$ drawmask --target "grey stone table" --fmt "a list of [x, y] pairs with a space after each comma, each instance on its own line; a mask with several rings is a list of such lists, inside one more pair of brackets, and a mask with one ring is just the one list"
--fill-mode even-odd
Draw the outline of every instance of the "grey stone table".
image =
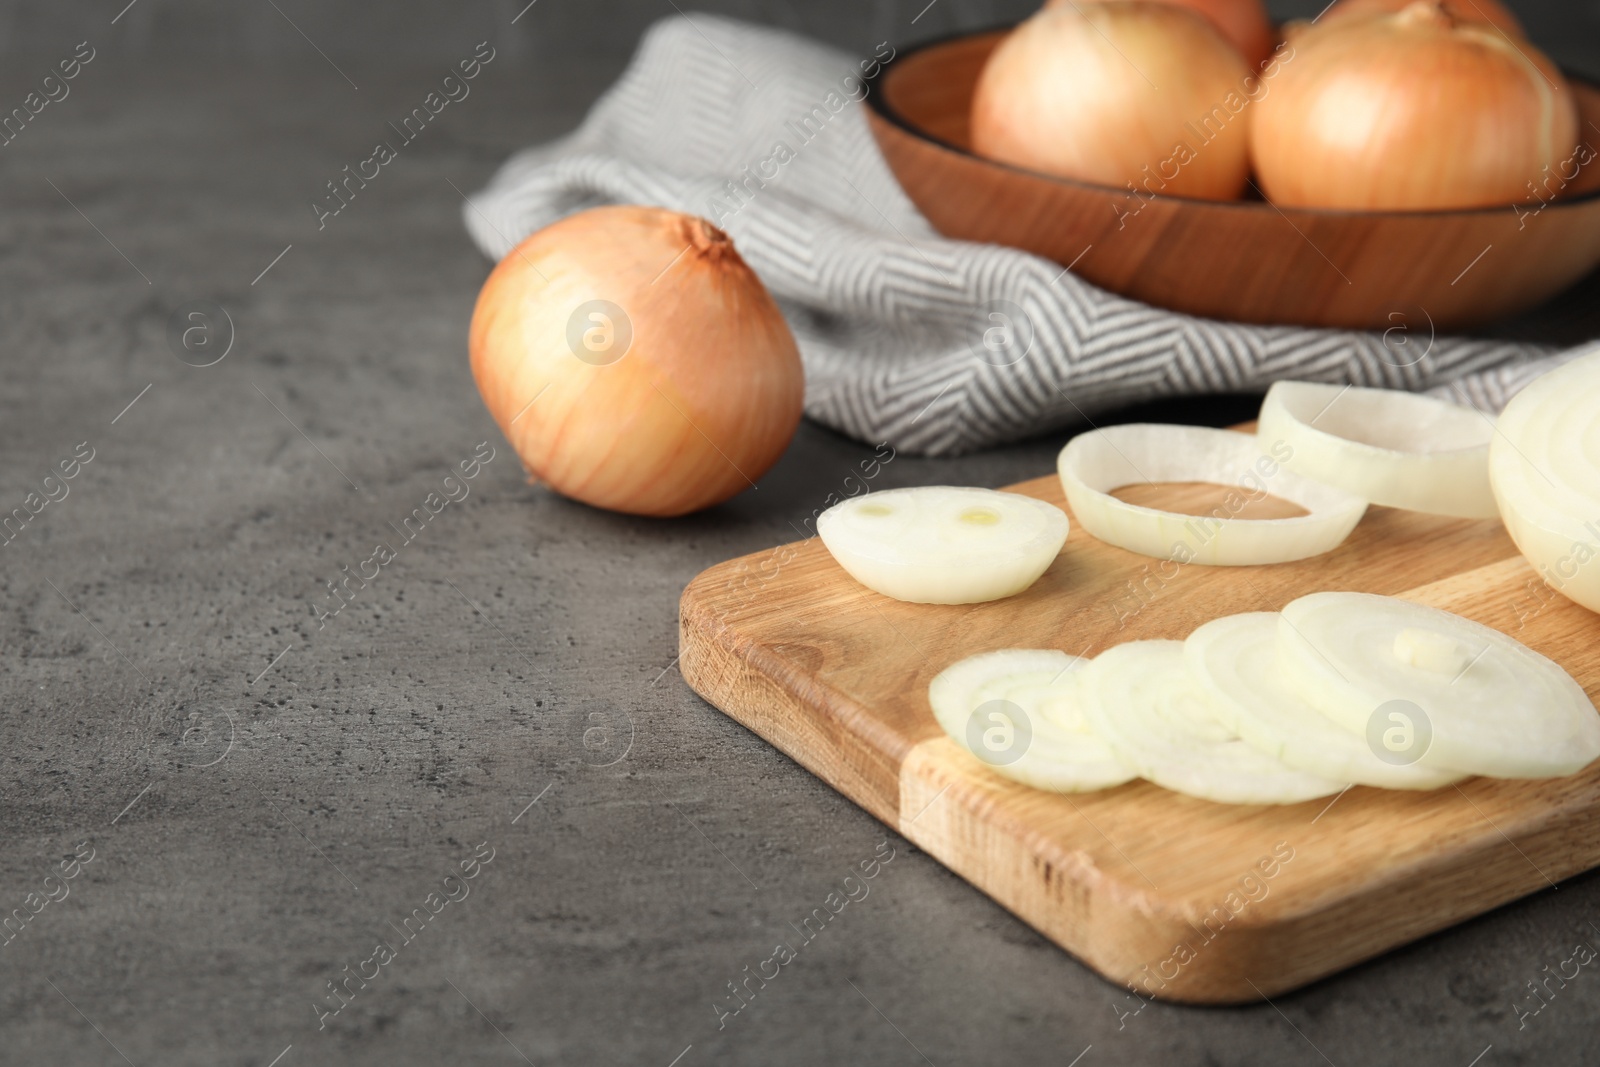
[[[1135, 1004], [687, 689], [674, 667], [678, 592], [704, 566], [784, 540], [869, 450], [809, 426], [756, 492], [681, 522], [644, 521], [589, 510], [530, 487], [481, 406], [465, 363], [465, 324], [487, 266], [461, 233], [461, 201], [511, 149], [569, 128], [616, 67], [497, 65], [320, 231], [308, 204], [438, 81], [434, 67], [359, 70], [359, 92], [314, 56], [307, 67], [133, 66], [101, 55], [0, 154], [1, 510], [46, 501], [0, 550], [0, 908], [0, 1062], [11, 1064], [712, 1064], [1482, 1064], [1595, 1062], [1600, 980], [1581, 972], [1533, 1016], [1526, 983], [1557, 967], [1600, 918], [1600, 880], [1583, 877], [1270, 1004], [1223, 1011]], [[443, 509], [344, 610], [318, 623], [328, 582], [368, 557], [481, 441], [496, 449], [462, 500]], [[893, 855], [854, 902], [736, 1016], [716, 1008], [861, 861]], [[1058, 439], [953, 461], [894, 460], [878, 484], [1005, 483], [1049, 471]], [[226, 309], [233, 345], [214, 366], [180, 363], [168, 339], [173, 320], [206, 302]], [[0, 80], [7, 108], [38, 80], [29, 64], [11, 63]], [[1167, 413], [1225, 423], [1250, 409], [1245, 400]], [[1540, 321], [1575, 331], [1574, 300]]]

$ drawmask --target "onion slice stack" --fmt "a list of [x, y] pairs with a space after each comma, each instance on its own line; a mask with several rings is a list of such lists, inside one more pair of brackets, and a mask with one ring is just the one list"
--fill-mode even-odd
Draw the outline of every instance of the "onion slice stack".
[[1184, 642], [1185, 660], [1192, 673], [1213, 698], [1221, 722], [1252, 745], [1301, 771], [1333, 779], [1382, 788], [1425, 790], [1437, 788], [1466, 776], [1457, 772], [1431, 770], [1403, 761], [1390, 762], [1378, 756], [1364, 735], [1347, 729], [1320, 712], [1289, 684], [1277, 667], [1278, 612], [1254, 612], [1219, 618], [1198, 628]]
[[1499, 418], [1489, 457], [1490, 478], [1503, 520], [1514, 542], [1550, 586], [1591, 611], [1600, 612], [1600, 356], [1600, 351], [1574, 360], [1535, 380], [1512, 399]]
[[[1366, 510], [1366, 502], [1342, 490], [1284, 470], [1281, 459], [1261, 452], [1252, 435], [1201, 427], [1149, 424], [1130, 424], [1099, 429], [1074, 437], [1059, 454], [1058, 469], [1068, 503], [1082, 526], [1100, 540], [1154, 558], [1215, 565], [1236, 566], [1290, 562], [1326, 553], [1344, 541]], [[1114, 489], [1144, 483], [1203, 482], [1237, 487], [1245, 492], [1232, 494], [1208, 515], [1197, 516], [1130, 504], [1110, 495]], [[1310, 513], [1294, 518], [1257, 520], [1235, 518], [1249, 500], [1268, 494], [1282, 497]]]
[[1044, 790], [1069, 793], [1098, 790], [1130, 781], [1135, 775], [1118, 760], [1107, 743], [1088, 725], [1082, 711], [1081, 671], [1088, 661], [1054, 650], [1007, 650], [970, 657], [944, 670], [930, 683], [929, 700], [937, 722], [955, 742], [1001, 775]]
[[1430, 397], [1400, 391], [1281, 380], [1269, 389], [1259, 415], [1258, 440], [1262, 451], [1281, 456], [1284, 467], [1379, 505], [1461, 518], [1492, 518], [1498, 514], [1488, 475], [1488, 455], [1494, 424], [1480, 413]]
[[1346, 784], [1297, 770], [1245, 742], [1219, 719], [1215, 704], [1186, 668], [1182, 641], [1133, 641], [1108, 649], [1093, 660], [1086, 677], [1088, 722], [1108, 741], [1120, 759], [1146, 779], [1179, 793], [1225, 803], [1256, 804], [1291, 804], [1339, 792]]
[[1077, 792], [1107, 788], [1139, 776], [1170, 790], [1224, 804], [1293, 804], [1356, 785], [1429, 791], [1473, 774], [1503, 778], [1553, 778], [1576, 772], [1600, 757], [1600, 716], [1581, 687], [1559, 666], [1504, 634], [1450, 613], [1396, 598], [1357, 593], [1316, 593], [1293, 601], [1280, 613], [1250, 613], [1219, 618], [1196, 629], [1186, 641], [1139, 640], [1117, 645], [1088, 661], [1053, 649], [989, 652], [958, 661], [934, 678], [927, 693], [937, 722], [956, 743], [999, 774], [1043, 790]]
[[1501, 632], [1447, 612], [1395, 598], [1358, 593], [1324, 591], [1293, 600], [1280, 614], [1277, 647], [1279, 669], [1297, 693], [1346, 729], [1371, 740], [1396, 729], [1398, 744], [1415, 748], [1414, 759], [1420, 766], [1506, 778], [1556, 777], [1576, 772], [1600, 756], [1600, 716], [1582, 688], [1561, 667]]
[[1065, 542], [1069, 528], [1068, 518], [1059, 508], [1027, 496], [975, 488], [932, 486], [880, 491], [840, 503], [823, 512], [817, 522], [817, 532], [834, 558], [853, 578], [874, 591], [901, 601], [934, 604], [969, 604], [999, 599], [1027, 590], [1049, 567]]

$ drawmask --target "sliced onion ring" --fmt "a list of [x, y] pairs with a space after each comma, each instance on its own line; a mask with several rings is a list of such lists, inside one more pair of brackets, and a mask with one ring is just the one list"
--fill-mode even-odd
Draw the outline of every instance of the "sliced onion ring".
[[1285, 679], [1277, 665], [1278, 613], [1256, 612], [1221, 617], [1199, 627], [1184, 642], [1184, 657], [1192, 676], [1212, 697], [1219, 721], [1250, 744], [1294, 768], [1326, 778], [1391, 789], [1430, 790], [1466, 777], [1463, 773], [1425, 768], [1411, 762], [1386, 760], [1374, 752], [1367, 738], [1327, 717], [1304, 699]]
[[1059, 553], [1068, 536], [1069, 520], [1061, 508], [1025, 495], [969, 487], [923, 486], [878, 491], [836, 504], [821, 514], [816, 523], [818, 536], [841, 567], [863, 585], [883, 595], [907, 602], [933, 604], [968, 604], [996, 600], [1023, 592], [1044, 574]]
[[[1100, 540], [1150, 557], [1223, 566], [1242, 566], [1296, 561], [1328, 552], [1344, 541], [1366, 510], [1366, 502], [1346, 492], [1282, 469], [1281, 457], [1261, 453], [1255, 436], [1210, 428], [1152, 424], [1131, 424], [1094, 430], [1072, 439], [1059, 455], [1058, 469], [1068, 503], [1081, 525]], [[1110, 495], [1113, 489], [1143, 483], [1201, 482], [1240, 487], [1249, 494], [1232, 494], [1208, 515], [1197, 516], [1130, 504]], [[1283, 519], [1241, 519], [1233, 517], [1248, 500], [1271, 494], [1304, 508], [1308, 515]]]
[[1282, 454], [1284, 467], [1380, 505], [1460, 518], [1493, 518], [1499, 513], [1489, 484], [1488, 455], [1494, 424], [1478, 412], [1427, 396], [1400, 391], [1282, 380], [1269, 389], [1259, 415], [1258, 439], [1261, 450]]
[[1084, 672], [1086, 719], [1122, 762], [1150, 781], [1174, 791], [1221, 803], [1252, 804], [1292, 804], [1341, 791], [1346, 785], [1291, 768], [1274, 757], [1251, 746], [1217, 719], [1217, 707], [1186, 668], [1182, 641], [1130, 641], [1100, 653]]
[[1549, 586], [1592, 611], [1600, 612], [1600, 416], [1600, 351], [1577, 358], [1536, 379], [1515, 396], [1502, 412], [1490, 451], [1490, 476], [1504, 523], [1514, 542]]
[[1285, 680], [1302, 698], [1347, 729], [1366, 735], [1373, 748], [1422, 766], [1502, 778], [1559, 777], [1576, 772], [1600, 757], [1600, 717], [1585, 691], [1562, 667], [1502, 632], [1442, 610], [1391, 597], [1351, 592], [1320, 592], [1289, 602], [1278, 616], [1277, 665]]
[[1110, 747], [1086, 722], [1082, 708], [1081, 676], [1089, 661], [1055, 650], [1004, 650], [968, 657], [945, 669], [931, 681], [927, 697], [937, 722], [955, 742], [1000, 775], [1043, 790], [1058, 792], [1086, 792], [1119, 785], [1136, 777], [1117, 758]]

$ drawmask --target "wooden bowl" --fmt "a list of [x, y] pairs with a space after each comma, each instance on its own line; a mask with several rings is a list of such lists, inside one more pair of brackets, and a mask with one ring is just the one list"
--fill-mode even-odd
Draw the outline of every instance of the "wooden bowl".
[[[867, 97], [869, 124], [891, 169], [914, 203], [940, 231], [951, 238], [1008, 245], [1052, 259], [1099, 286], [1141, 301], [1201, 316], [1257, 323], [1383, 329], [1405, 321], [1420, 325], [1419, 309], [1438, 329], [1459, 329], [1519, 313], [1553, 296], [1600, 264], [1600, 162], [1591, 162], [1547, 204], [1429, 212], [1356, 212], [1278, 208], [1262, 200], [1219, 202], [1147, 194], [1043, 175], [978, 157], [969, 150], [968, 109], [975, 84], [989, 54], [1008, 30], [997, 30], [933, 42], [905, 52], [884, 66]], [[1600, 128], [1600, 87], [1573, 78], [1585, 130]]]

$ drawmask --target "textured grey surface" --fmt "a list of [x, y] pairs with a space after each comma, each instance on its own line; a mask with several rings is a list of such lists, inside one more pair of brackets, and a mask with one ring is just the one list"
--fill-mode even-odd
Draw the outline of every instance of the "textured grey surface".
[[[114, 37], [127, 55], [143, 57], [166, 56], [191, 65], [219, 55], [260, 60], [307, 55], [311, 42], [330, 55], [356, 63], [387, 64], [399, 59], [451, 59], [458, 42], [492, 35], [508, 53], [530, 61], [582, 55], [609, 59], [626, 55], [645, 26], [674, 10], [707, 11], [792, 29], [855, 51], [884, 38], [900, 44], [934, 35], [1017, 20], [1040, 6], [1039, 0], [701, 0], [457, 0], [387, 0], [383, 5], [350, 0], [257, 0], [223, 5], [210, 0], [0, 0], [0, 55], [53, 50], [61, 41]], [[1521, 18], [1535, 40], [1561, 62], [1600, 71], [1591, 60], [1600, 54], [1600, 0], [1502, 0]], [[1329, 0], [1266, 0], [1275, 19], [1309, 18], [1323, 10]], [[107, 25], [113, 16], [119, 20], [114, 35]]]
[[[465, 363], [464, 327], [486, 266], [460, 231], [457, 188], [474, 189], [511, 149], [570, 127], [618, 62], [499, 63], [321, 233], [305, 203], [437, 79], [437, 68], [389, 62], [353, 69], [359, 93], [317, 57], [271, 69], [119, 57], [108, 47], [18, 141], [0, 151], [1, 509], [17, 507], [81, 441], [95, 457], [0, 555], [0, 915], [22, 908], [81, 841], [95, 858], [0, 951], [0, 1063], [149, 1064], [674, 1063], [1063, 1064], [1173, 1064], [1472, 1064], [1593, 1062], [1600, 983], [1585, 970], [1521, 1030], [1511, 1006], [1600, 921], [1600, 879], [1584, 877], [1266, 1006], [1217, 1011], [1153, 1005], [1119, 1021], [1128, 1000], [788, 760], [693, 696], [672, 667], [678, 591], [702, 567], [785, 539], [870, 451], [809, 427], [758, 490], [710, 513], [668, 524], [601, 514], [528, 487], [479, 403]], [[447, 507], [352, 606], [318, 630], [312, 605], [485, 439], [499, 450], [462, 503]], [[886, 838], [897, 851], [870, 888], [720, 1032], [712, 1005]], [[483, 841], [495, 859], [321, 1031], [314, 1008], [346, 964], [354, 968]], [[1002, 483], [1049, 471], [1058, 439], [951, 461], [895, 460], [878, 484]], [[191, 300], [215, 300], [234, 317], [236, 344], [215, 367], [190, 368], [168, 351], [168, 317]], [[1249, 408], [1216, 402], [1167, 414], [1224, 422]], [[7, 100], [33, 83], [26, 63], [0, 73]]]

